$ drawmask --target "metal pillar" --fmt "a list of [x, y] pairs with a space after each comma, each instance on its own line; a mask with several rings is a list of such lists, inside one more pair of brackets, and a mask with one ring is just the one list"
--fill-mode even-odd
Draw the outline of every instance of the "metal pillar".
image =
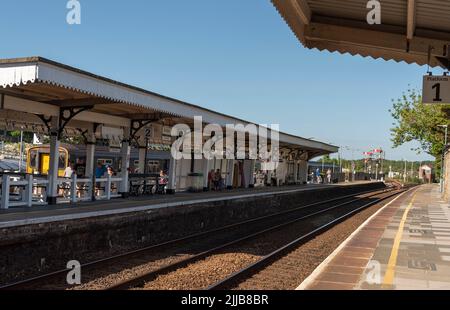
[[138, 151], [138, 169], [139, 173], [143, 174], [146, 173], [146, 161], [148, 149], [148, 144], [147, 131], [149, 130], [145, 129], [147, 130], [141, 130], [142, 134], [138, 137], [134, 139], [137, 141]]
[[139, 147], [139, 160], [138, 169], [139, 173], [145, 173], [147, 149], [147, 147]]
[[129, 135], [126, 134], [129, 132], [129, 129], [125, 129], [124, 132], [125, 134], [123, 142], [122, 140], [121, 155], [121, 176], [122, 180], [120, 184], [120, 194], [124, 197], [128, 197], [129, 193], [129, 184], [128, 180], [129, 178], [130, 156], [130, 146]]
[[205, 191], [209, 191], [208, 180], [209, 171], [211, 170], [211, 166], [212, 160], [204, 159], [203, 160], [203, 190]]
[[253, 188], [255, 184], [254, 175], [256, 167], [256, 160], [251, 160], [250, 178], [249, 184], [249, 188]]
[[175, 194], [176, 188], [176, 161], [173, 157], [170, 159], [168, 176], [169, 178], [167, 187], [167, 191], [165, 191], [169, 194]]
[[297, 161], [294, 161], [294, 183], [297, 184], [298, 180], [298, 173], [299, 165]]
[[94, 162], [95, 160], [95, 143], [96, 141], [94, 132], [90, 131], [88, 133], [86, 137], [86, 163], [85, 176], [89, 178], [93, 177], [96, 166]]
[[302, 159], [299, 164], [300, 177], [299, 182], [302, 183], [306, 183], [308, 179], [308, 174], [307, 161], [303, 161]]
[[49, 182], [47, 190], [47, 200], [48, 204], [53, 205], [57, 204], [58, 188], [57, 184], [58, 178], [59, 151], [60, 142], [59, 139], [59, 122], [57, 117], [52, 119], [50, 138], [50, 146], [49, 163], [48, 180]]
[[226, 180], [227, 189], [233, 189], [234, 168], [234, 160], [228, 160], [227, 163], [227, 172], [228, 172]]

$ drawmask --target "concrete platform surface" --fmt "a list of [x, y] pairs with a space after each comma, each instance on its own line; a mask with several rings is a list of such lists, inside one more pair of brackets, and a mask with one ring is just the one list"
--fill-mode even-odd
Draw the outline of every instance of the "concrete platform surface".
[[298, 288], [323, 290], [380, 289], [416, 290], [431, 289], [450, 289], [450, 204], [443, 201], [439, 192], [439, 185], [421, 185], [409, 191], [398, 197], [376, 213], [370, 218], [327, 258]]
[[358, 182], [335, 185], [310, 184], [306, 185], [274, 187], [268, 187], [245, 189], [228, 190], [220, 192], [209, 192], [197, 193], [181, 192], [174, 195], [160, 195], [141, 197], [131, 197], [127, 199], [116, 199], [108, 201], [84, 202], [76, 204], [62, 204], [54, 206], [43, 206], [28, 208], [13, 208], [6, 210], [0, 210], [0, 228], [14, 227], [24, 225], [48, 223], [49, 222], [79, 219], [100, 216], [115, 215], [124, 213], [137, 212], [190, 204], [238, 199], [286, 193], [292, 193], [300, 191], [306, 191], [332, 187], [357, 185], [371, 183], [369, 182], [362, 181]]

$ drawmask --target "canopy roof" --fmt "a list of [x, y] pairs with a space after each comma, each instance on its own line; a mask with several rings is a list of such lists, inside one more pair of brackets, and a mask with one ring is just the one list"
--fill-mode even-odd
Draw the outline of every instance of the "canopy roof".
[[348, 53], [365, 57], [381, 58], [387, 60], [404, 61], [408, 63], [416, 63], [420, 65], [430, 64], [432, 66], [448, 67], [449, 63], [450, 23], [450, 1], [438, 0], [381, 0], [381, 25], [369, 25], [367, 21], [367, 14], [371, 11], [367, 7], [369, 0], [271, 0], [276, 8], [303, 45], [308, 48], [315, 48], [332, 52]]
[[[46, 116], [59, 115], [59, 108], [90, 106], [89, 111], [82, 112], [72, 120], [80, 122], [94, 122], [123, 127], [130, 127], [130, 121], [146, 119], [168, 118], [175, 122], [185, 121], [189, 124], [194, 116], [203, 116], [203, 123], [211, 123], [223, 126], [230, 124], [241, 124], [246, 125], [251, 123], [241, 119], [142, 89], [87, 72], [40, 57], [29, 57], [13, 59], [0, 59], [0, 98], [3, 111], [7, 110]], [[315, 156], [337, 152], [338, 148], [332, 145], [280, 132], [280, 147], [285, 147], [307, 151], [310, 159]], [[16, 117], [26, 119], [22, 114]], [[8, 114], [6, 118], [11, 118], [13, 114]]]

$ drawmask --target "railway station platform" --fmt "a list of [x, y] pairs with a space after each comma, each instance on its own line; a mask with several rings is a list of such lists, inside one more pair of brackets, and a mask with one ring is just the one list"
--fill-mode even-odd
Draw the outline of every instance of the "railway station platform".
[[361, 226], [320, 265], [315, 270], [297, 289], [330, 290], [352, 290], [357, 289], [386, 290], [413, 290], [436, 289], [450, 289], [450, 205], [442, 200], [438, 185], [422, 185], [404, 193], [378, 211]]
[[180, 192], [174, 195], [159, 195], [136, 197], [130, 197], [126, 199], [118, 199], [106, 201], [82, 202], [75, 204], [64, 204], [49, 206], [23, 207], [4, 210], [0, 210], [0, 229], [24, 225], [30, 225], [69, 220], [73, 220], [94, 217], [116, 215], [128, 213], [153, 210], [178, 206], [200, 204], [204, 203], [248, 198], [269, 196], [273, 194], [286, 194], [304, 191], [309, 191], [324, 188], [336, 188], [346, 186], [354, 186], [372, 183], [368, 181], [357, 181], [357, 182], [333, 184], [312, 184], [295, 186], [265, 187], [242, 189], [227, 190], [219, 192], [214, 191], [197, 193], [185, 192]]

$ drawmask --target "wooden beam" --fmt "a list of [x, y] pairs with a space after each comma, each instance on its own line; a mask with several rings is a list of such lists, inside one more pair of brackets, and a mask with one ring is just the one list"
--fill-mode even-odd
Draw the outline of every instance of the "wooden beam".
[[432, 54], [431, 66], [441, 66], [436, 57], [444, 57], [448, 41], [415, 36], [409, 43], [409, 51], [403, 34], [391, 33], [362, 29], [357, 29], [353, 27], [347, 27], [312, 22], [306, 31], [305, 36], [308, 48], [317, 48], [320, 50], [338, 51], [342, 53], [358, 54], [364, 56], [370, 56], [376, 58], [380, 57], [387, 60], [405, 61], [409, 63], [415, 62], [421, 65], [427, 64], [428, 56], [428, 46], [434, 47]]
[[312, 14], [308, 4], [305, 0], [290, 0], [296, 12], [303, 23], [305, 25], [309, 25], [311, 18]]
[[408, 40], [412, 40], [414, 36], [415, 32], [416, 24], [416, 1], [414, 0], [408, 0], [408, 4], [407, 21], [407, 38]]

